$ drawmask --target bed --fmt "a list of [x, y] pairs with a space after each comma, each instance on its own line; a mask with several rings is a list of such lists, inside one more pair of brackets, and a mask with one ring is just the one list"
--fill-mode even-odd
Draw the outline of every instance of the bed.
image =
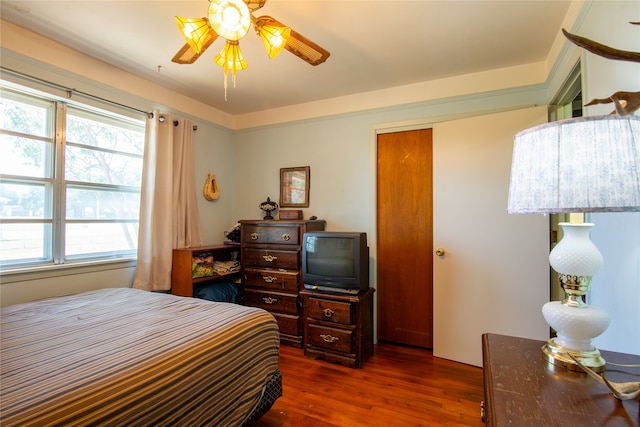
[[93, 291], [2, 308], [1, 324], [0, 381], [1, 388], [0, 423], [3, 427], [37, 425], [216, 426], [243, 426], [255, 421], [282, 393], [280, 372], [278, 368], [279, 334], [277, 324], [272, 315], [261, 309], [126, 288]]

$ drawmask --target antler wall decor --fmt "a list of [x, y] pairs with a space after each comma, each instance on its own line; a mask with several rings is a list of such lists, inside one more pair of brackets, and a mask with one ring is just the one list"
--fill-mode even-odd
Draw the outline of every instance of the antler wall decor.
[[[572, 42], [578, 46], [585, 49], [590, 52], [607, 59], [619, 60], [640, 63], [640, 52], [625, 51], [613, 48], [599, 43], [583, 37], [572, 34], [562, 29], [563, 34]], [[640, 108], [640, 92], [632, 92], [618, 91], [607, 98], [593, 99], [584, 106], [613, 103], [616, 110], [612, 114], [616, 113], [620, 116], [627, 116], [632, 114]], [[640, 25], [640, 22], [629, 22], [633, 25]]]

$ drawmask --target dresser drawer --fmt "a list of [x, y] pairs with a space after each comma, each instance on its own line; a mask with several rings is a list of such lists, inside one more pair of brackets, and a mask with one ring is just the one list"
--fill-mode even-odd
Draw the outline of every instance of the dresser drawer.
[[317, 324], [309, 323], [308, 328], [307, 344], [312, 346], [344, 353], [354, 353], [353, 346], [353, 332], [350, 330], [346, 330], [322, 326]]
[[281, 334], [285, 334], [297, 336], [300, 335], [300, 327], [299, 316], [290, 315], [277, 313], [272, 313], [276, 320], [278, 324], [279, 328]]
[[250, 244], [266, 244], [264, 243], [297, 246], [300, 244], [299, 227], [295, 225], [284, 226], [267, 226], [245, 225], [242, 234], [243, 243]]
[[282, 291], [298, 292], [299, 275], [299, 271], [288, 271], [268, 269], [245, 268], [244, 272], [245, 278], [245, 286], [250, 287], [255, 287], [269, 290]]
[[298, 298], [297, 294], [294, 295], [285, 293], [264, 291], [252, 289], [245, 289], [245, 304], [251, 306], [259, 307], [269, 311], [277, 312], [294, 315], [298, 315]]
[[347, 302], [332, 301], [313, 297], [308, 297], [308, 314], [309, 318], [346, 325], [351, 325], [354, 323], [352, 319], [352, 304]]
[[287, 251], [273, 250], [254, 248], [244, 248], [242, 255], [242, 260], [245, 267], [258, 267], [299, 270], [299, 251]]

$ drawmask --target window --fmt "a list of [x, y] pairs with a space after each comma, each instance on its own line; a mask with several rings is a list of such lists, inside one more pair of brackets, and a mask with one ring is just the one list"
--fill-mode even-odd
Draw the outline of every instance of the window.
[[0, 265], [5, 268], [136, 257], [145, 124], [143, 119], [138, 119], [4, 88], [0, 95]]

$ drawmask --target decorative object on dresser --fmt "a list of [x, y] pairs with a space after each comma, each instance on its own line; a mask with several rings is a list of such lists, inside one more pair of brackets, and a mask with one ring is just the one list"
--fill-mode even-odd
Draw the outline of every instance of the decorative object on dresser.
[[190, 248], [174, 249], [172, 257], [171, 286], [172, 295], [194, 297], [194, 287], [199, 285], [212, 284], [219, 282], [231, 282], [239, 277], [240, 267], [238, 256], [240, 249], [237, 245], [215, 245]]
[[350, 294], [323, 292], [308, 290], [303, 290], [300, 294], [303, 300], [304, 352], [305, 356], [321, 358], [331, 362], [337, 362], [353, 368], [361, 368], [366, 361], [373, 353], [373, 298], [374, 288], [369, 288], [355, 295]]
[[271, 213], [278, 209], [278, 204], [275, 202], [270, 200], [269, 196], [266, 201], [262, 202], [259, 206], [261, 210], [265, 212], [264, 220], [270, 220], [274, 219], [274, 218]]
[[[484, 421], [489, 427], [500, 426], [536, 427], [541, 426], [591, 426], [595, 427], [640, 426], [638, 400], [617, 400], [605, 384], [580, 372], [567, 369], [559, 369], [540, 358], [540, 349], [545, 343], [541, 341], [494, 334], [484, 334], [482, 338], [484, 389]], [[622, 353], [602, 351], [603, 356], [609, 361], [620, 365], [605, 374], [610, 381], [627, 382], [636, 380], [640, 374], [640, 356]]]
[[279, 324], [281, 343], [301, 348], [303, 341], [299, 292], [303, 289], [301, 271], [301, 247], [303, 234], [308, 231], [316, 231], [325, 230], [325, 220], [271, 220], [267, 221], [257, 220], [241, 220], [241, 256], [243, 295], [245, 305], [260, 307], [267, 310], [273, 314]]
[[[515, 136], [508, 205], [508, 213], [571, 213], [640, 211], [640, 152], [636, 146], [640, 136], [640, 117], [608, 115], [570, 119], [545, 124], [520, 132]], [[605, 361], [590, 341], [604, 332], [609, 325], [609, 316], [603, 310], [587, 305], [582, 298], [589, 290], [592, 277], [603, 265], [603, 257], [589, 238], [593, 223], [560, 223], [565, 237], [554, 247], [549, 257], [551, 266], [559, 273], [560, 283], [565, 293], [565, 300], [546, 303], [543, 307], [544, 318], [557, 333], [543, 348], [544, 357], [554, 365], [581, 371], [572, 356], [578, 359], [584, 365], [598, 372], [605, 372]]]
[[309, 208], [310, 176], [310, 166], [303, 167], [283, 168], [280, 169], [280, 207], [294, 207]]
[[301, 210], [280, 210], [279, 213], [279, 219], [282, 220], [299, 219], [303, 219], [303, 211]]

